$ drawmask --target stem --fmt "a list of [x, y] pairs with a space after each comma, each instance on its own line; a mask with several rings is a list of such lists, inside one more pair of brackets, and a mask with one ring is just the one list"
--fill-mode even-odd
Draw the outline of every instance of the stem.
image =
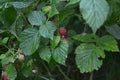
[[9, 50], [9, 47], [5, 45], [3, 45], [3, 46]]
[[87, 26], [86, 23], [83, 31], [85, 33], [87, 29]]
[[91, 71], [89, 80], [93, 80], [93, 71], [92, 73]]
[[43, 76], [40, 76], [41, 78], [45, 80], [49, 80], [49, 79]]
[[38, 0], [36, 4], [37, 5], [35, 5], [33, 10], [37, 10], [38, 6], [40, 2], [40, 0]]
[[71, 80], [62, 70], [59, 65], [56, 64], [57, 67], [60, 72], [64, 77], [66, 80]]
[[48, 73], [48, 75], [49, 75], [51, 80], [52, 80], [51, 76], [52, 76], [49, 70], [44, 62], [45, 61], [42, 61], [43, 65]]
[[21, 13], [22, 18], [24, 19], [26, 24], [25, 25], [29, 24], [28, 23], [28, 21], [23, 13]]
[[22, 12], [21, 15], [24, 20], [23, 30], [22, 28], [23, 31], [25, 28], [29, 23], [24, 14]]

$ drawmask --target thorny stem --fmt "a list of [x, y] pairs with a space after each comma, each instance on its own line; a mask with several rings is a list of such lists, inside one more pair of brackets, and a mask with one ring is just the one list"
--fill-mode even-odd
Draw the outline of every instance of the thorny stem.
[[71, 80], [62, 70], [59, 65], [56, 64], [57, 67], [60, 72], [64, 77], [66, 80]]

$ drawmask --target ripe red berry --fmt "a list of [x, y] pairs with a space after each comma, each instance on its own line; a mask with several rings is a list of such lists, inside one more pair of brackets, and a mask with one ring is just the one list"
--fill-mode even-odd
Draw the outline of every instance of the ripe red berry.
[[6, 73], [3, 73], [2, 75], [2, 79], [4, 80], [8, 80]]
[[67, 43], [69, 43], [69, 40], [67, 38], [63, 38], [61, 39]]
[[60, 28], [59, 30], [59, 34], [62, 36], [64, 36], [66, 33], [66, 29], [64, 28]]

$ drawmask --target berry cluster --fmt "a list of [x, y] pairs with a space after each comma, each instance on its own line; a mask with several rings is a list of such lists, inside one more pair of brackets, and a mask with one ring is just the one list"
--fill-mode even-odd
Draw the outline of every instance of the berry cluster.
[[8, 80], [8, 78], [6, 72], [7, 65], [5, 65], [3, 66], [2, 75], [2, 80]]
[[69, 43], [69, 41], [65, 36], [66, 32], [67, 32], [65, 28], [63, 28], [63, 27], [59, 29], [59, 35], [61, 36], [62, 40], [68, 43]]
[[8, 80], [7, 76], [5, 72], [2, 72], [2, 80]]

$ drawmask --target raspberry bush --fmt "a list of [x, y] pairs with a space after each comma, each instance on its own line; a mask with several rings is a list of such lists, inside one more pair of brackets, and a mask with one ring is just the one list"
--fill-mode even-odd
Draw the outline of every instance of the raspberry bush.
[[[120, 26], [120, 0], [0, 0], [0, 58], [1, 80], [120, 80], [119, 74], [120, 74], [119, 66], [120, 66], [119, 51], [120, 29], [119, 24]], [[100, 77], [103, 76], [103, 78]]]

